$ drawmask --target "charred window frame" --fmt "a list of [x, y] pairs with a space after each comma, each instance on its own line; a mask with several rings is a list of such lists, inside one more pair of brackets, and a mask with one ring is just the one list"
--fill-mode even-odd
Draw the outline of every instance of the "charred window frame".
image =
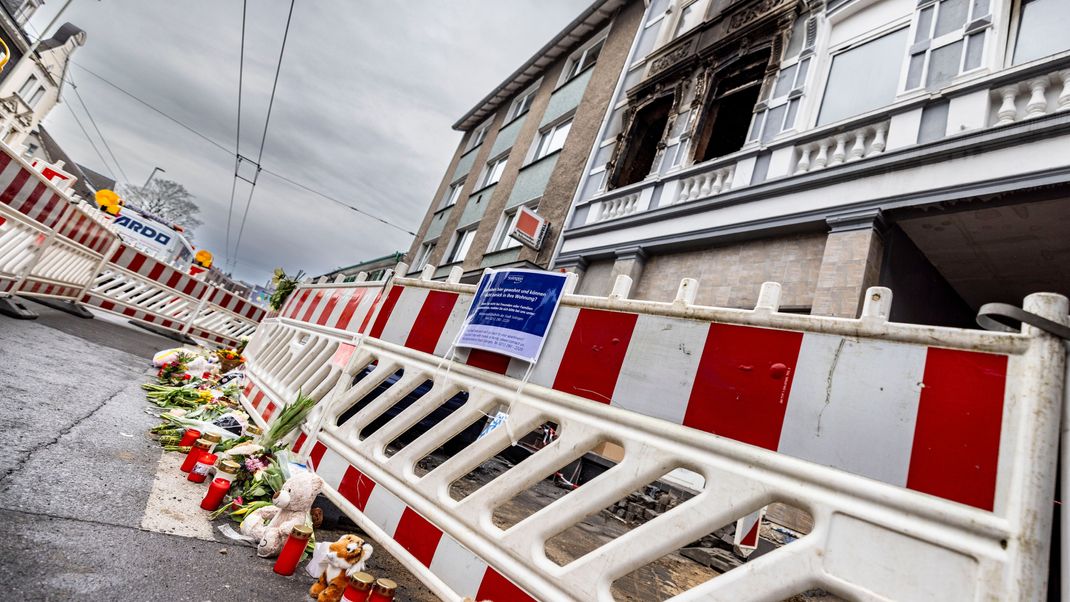
[[750, 130], [746, 140], [748, 144], [758, 142], [765, 144], [781, 133], [795, 128], [798, 113], [811, 67], [814, 62], [814, 49], [817, 32], [817, 17], [810, 15], [802, 15], [795, 20], [782, 56], [779, 70], [765, 79], [759, 102], [756, 106]]
[[677, 105], [681, 91], [674, 88], [668, 91], [660, 90], [624, 112], [622, 132], [619, 136], [614, 158], [609, 167], [610, 176], [608, 182], [608, 189], [618, 188], [643, 181], [657, 168], [664, 153], [666, 137], [671, 128], [678, 109]]
[[696, 125], [693, 146], [693, 159], [696, 164], [739, 151], [746, 144], [754, 111], [759, 101], [763, 83], [767, 77], [772, 49], [770, 44], [754, 49], [746, 55], [728, 62], [719, 68], [713, 67], [709, 78], [710, 82], [702, 106], [701, 115]]

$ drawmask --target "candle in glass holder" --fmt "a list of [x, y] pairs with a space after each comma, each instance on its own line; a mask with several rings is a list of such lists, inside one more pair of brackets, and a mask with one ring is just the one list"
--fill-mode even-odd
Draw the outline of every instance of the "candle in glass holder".
[[371, 593], [376, 579], [370, 574], [363, 572], [358, 572], [348, 577], [348, 583], [346, 588], [343, 593], [343, 599], [349, 602], [367, 602]]
[[292, 575], [295, 571], [298, 563], [307, 545], [309, 539], [312, 533], [312, 529], [305, 525], [296, 525], [291, 531], [278, 557], [273, 569], [278, 574], [285, 576]]
[[202, 454], [208, 453], [212, 446], [212, 443], [204, 439], [198, 439], [188, 453], [180, 468], [182, 472], [189, 473], [193, 468]]
[[190, 481], [197, 483], [203, 483], [216, 462], [217, 458], [216, 454], [207, 452], [201, 454], [196, 463], [191, 470], [187, 478]]
[[210, 483], [208, 491], [203, 499], [201, 503], [201, 508], [206, 510], [213, 511], [217, 510], [219, 506], [231, 485], [231, 481], [226, 479], [217, 477]]
[[396, 582], [385, 578], [379, 578], [375, 583], [370, 596], [367, 602], [388, 602], [394, 599], [397, 587]]
[[179, 447], [183, 447], [192, 446], [195, 442], [195, 441], [201, 437], [201, 433], [199, 430], [191, 428], [187, 428], [178, 444]]

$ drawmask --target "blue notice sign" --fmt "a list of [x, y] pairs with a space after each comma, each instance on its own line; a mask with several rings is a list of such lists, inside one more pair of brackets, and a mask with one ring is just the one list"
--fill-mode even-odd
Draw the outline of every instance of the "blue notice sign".
[[455, 345], [492, 351], [533, 363], [537, 360], [565, 287], [567, 275], [563, 273], [528, 270], [489, 271], [483, 275], [462, 329]]

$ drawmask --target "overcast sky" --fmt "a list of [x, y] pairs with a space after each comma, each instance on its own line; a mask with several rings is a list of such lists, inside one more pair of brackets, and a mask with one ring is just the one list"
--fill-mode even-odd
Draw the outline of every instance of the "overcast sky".
[[[450, 126], [578, 14], [589, 0], [304, 0], [295, 8], [261, 165], [388, 220], [415, 232], [461, 137]], [[70, 21], [88, 32], [87, 45], [76, 52], [70, 75], [118, 161], [118, 168], [102, 145], [71, 89], [44, 122], [67, 152], [81, 164], [141, 186], [155, 165], [167, 170], [162, 176], [185, 185], [195, 196], [205, 223], [196, 233], [197, 244], [212, 251], [223, 266], [234, 157], [120, 93], [79, 67], [84, 66], [230, 149], [235, 141], [242, 3], [238, 0], [215, 1], [77, 0], [58, 21]], [[262, 284], [276, 266], [316, 274], [409, 248], [413, 237], [261, 173], [233, 275]], [[260, 142], [289, 1], [253, 0], [248, 3], [241, 137], [241, 154], [255, 158]], [[249, 188], [239, 181], [231, 234], [233, 247]], [[61, 0], [49, 0], [30, 23], [39, 32], [62, 5]], [[108, 162], [104, 165], [72, 117], [73, 109]]]

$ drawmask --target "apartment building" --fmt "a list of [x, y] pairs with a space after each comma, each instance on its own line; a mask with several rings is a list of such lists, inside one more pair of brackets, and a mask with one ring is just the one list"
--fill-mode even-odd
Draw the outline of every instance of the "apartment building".
[[1025, 294], [1041, 290], [1070, 294], [1070, 40], [1063, 25], [1070, 21], [1070, 1], [1056, 0], [650, 0], [589, 157], [553, 265], [580, 273], [580, 293], [606, 294], [618, 273], [633, 278], [633, 298], [672, 301], [681, 277], [699, 278], [698, 303], [752, 308], [762, 281], [781, 282], [783, 310], [846, 317], [857, 316], [866, 286], [885, 285], [894, 290], [893, 320], [957, 326], [971, 326], [977, 305], [993, 301], [1019, 303]]
[[[464, 134], [408, 255], [413, 273], [429, 264], [438, 266], [435, 277], [444, 277], [455, 265], [463, 267], [465, 281], [477, 280], [485, 268], [548, 267], [579, 181], [623, 69], [646, 6], [636, 0], [599, 0], [589, 7], [452, 126]], [[545, 237], [537, 248], [510, 236], [522, 207], [529, 209], [547, 224]]]

